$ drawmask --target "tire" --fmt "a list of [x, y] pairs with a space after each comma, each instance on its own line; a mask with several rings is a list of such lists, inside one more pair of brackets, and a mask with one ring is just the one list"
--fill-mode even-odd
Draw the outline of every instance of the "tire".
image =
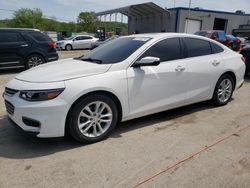
[[[109, 97], [105, 95], [101, 94], [93, 94], [79, 100], [72, 108], [69, 113], [68, 118], [67, 125], [67, 129], [72, 137], [79, 142], [88, 144], [92, 143], [97, 142], [106, 138], [110, 135], [112, 131], [115, 127], [118, 121], [118, 110], [116, 105], [114, 101]], [[98, 104], [100, 106], [97, 108]], [[99, 111], [100, 113], [96, 112]]]
[[230, 100], [232, 96], [234, 89], [234, 84], [235, 84], [233, 79], [229, 74], [225, 74], [219, 79], [216, 85], [213, 96], [212, 101], [216, 106], [222, 106], [227, 104]]
[[65, 50], [70, 51], [73, 49], [72, 46], [73, 45], [68, 44], [65, 46]]
[[28, 56], [25, 61], [25, 69], [29, 69], [31, 68], [42, 64], [46, 62], [45, 61], [43, 57], [41, 55], [37, 54], [33, 54], [33, 55]]

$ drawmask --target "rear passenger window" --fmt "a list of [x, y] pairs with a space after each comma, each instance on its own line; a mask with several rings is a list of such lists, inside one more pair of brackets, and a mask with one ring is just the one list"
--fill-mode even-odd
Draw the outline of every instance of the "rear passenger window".
[[185, 38], [184, 41], [187, 51], [187, 56], [190, 57], [195, 57], [199, 56], [208, 55], [212, 54], [212, 50], [209, 42], [205, 40], [198, 39], [192, 38]]
[[29, 35], [34, 39], [37, 41], [42, 42], [47, 41], [51, 41], [50, 37], [45, 34], [44, 34], [40, 32], [29, 32]]
[[24, 40], [22, 36], [18, 33], [0, 33], [0, 40], [1, 44], [2, 42], [6, 43], [11, 42], [23, 42]]
[[166, 39], [159, 42], [154, 45], [143, 54], [140, 58], [140, 59], [148, 56], [161, 58], [160, 59], [161, 62], [174, 60], [181, 59], [181, 53], [180, 42], [179, 38], [169, 38], [171, 39]]
[[212, 52], [215, 54], [216, 53], [220, 53], [224, 51], [224, 49], [218, 45], [214, 43], [210, 42], [212, 43], [210, 43], [212, 48]]

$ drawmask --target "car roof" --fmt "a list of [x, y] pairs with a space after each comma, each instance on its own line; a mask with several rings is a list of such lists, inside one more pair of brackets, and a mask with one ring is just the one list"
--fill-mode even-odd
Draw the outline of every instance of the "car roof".
[[39, 31], [39, 32], [41, 31], [37, 29], [27, 28], [0, 28], [0, 31]]
[[148, 33], [146, 34], [137, 34], [126, 36], [129, 37], [142, 37], [149, 38], [158, 39], [170, 37], [186, 37], [199, 38], [207, 40], [209, 40], [208, 38], [192, 34], [180, 33]]
[[81, 35], [75, 35], [74, 37], [84, 36], [88, 36], [93, 37], [93, 36], [85, 34]]

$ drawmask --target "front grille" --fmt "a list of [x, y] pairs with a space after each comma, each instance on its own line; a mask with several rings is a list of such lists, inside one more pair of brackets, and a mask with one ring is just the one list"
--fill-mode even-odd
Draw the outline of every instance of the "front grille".
[[14, 105], [9, 102], [5, 100], [6, 111], [10, 114], [13, 115], [15, 110], [15, 109]]
[[12, 96], [18, 92], [18, 90], [12, 89], [6, 87], [5, 90], [5, 94], [9, 96]]

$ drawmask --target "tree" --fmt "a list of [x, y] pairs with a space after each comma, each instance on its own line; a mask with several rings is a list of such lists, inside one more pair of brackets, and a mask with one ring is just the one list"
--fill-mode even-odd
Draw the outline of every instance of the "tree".
[[95, 32], [96, 28], [97, 18], [94, 12], [81, 12], [79, 15], [77, 20], [79, 27], [82, 31], [89, 32]]
[[22, 27], [31, 28], [38, 28], [42, 26], [43, 19], [42, 17], [43, 15], [41, 10], [37, 8], [32, 10], [33, 9], [24, 8], [22, 8], [16, 11], [15, 11], [13, 20], [12, 21], [12, 25], [15, 27], [19, 27], [24, 28]]

